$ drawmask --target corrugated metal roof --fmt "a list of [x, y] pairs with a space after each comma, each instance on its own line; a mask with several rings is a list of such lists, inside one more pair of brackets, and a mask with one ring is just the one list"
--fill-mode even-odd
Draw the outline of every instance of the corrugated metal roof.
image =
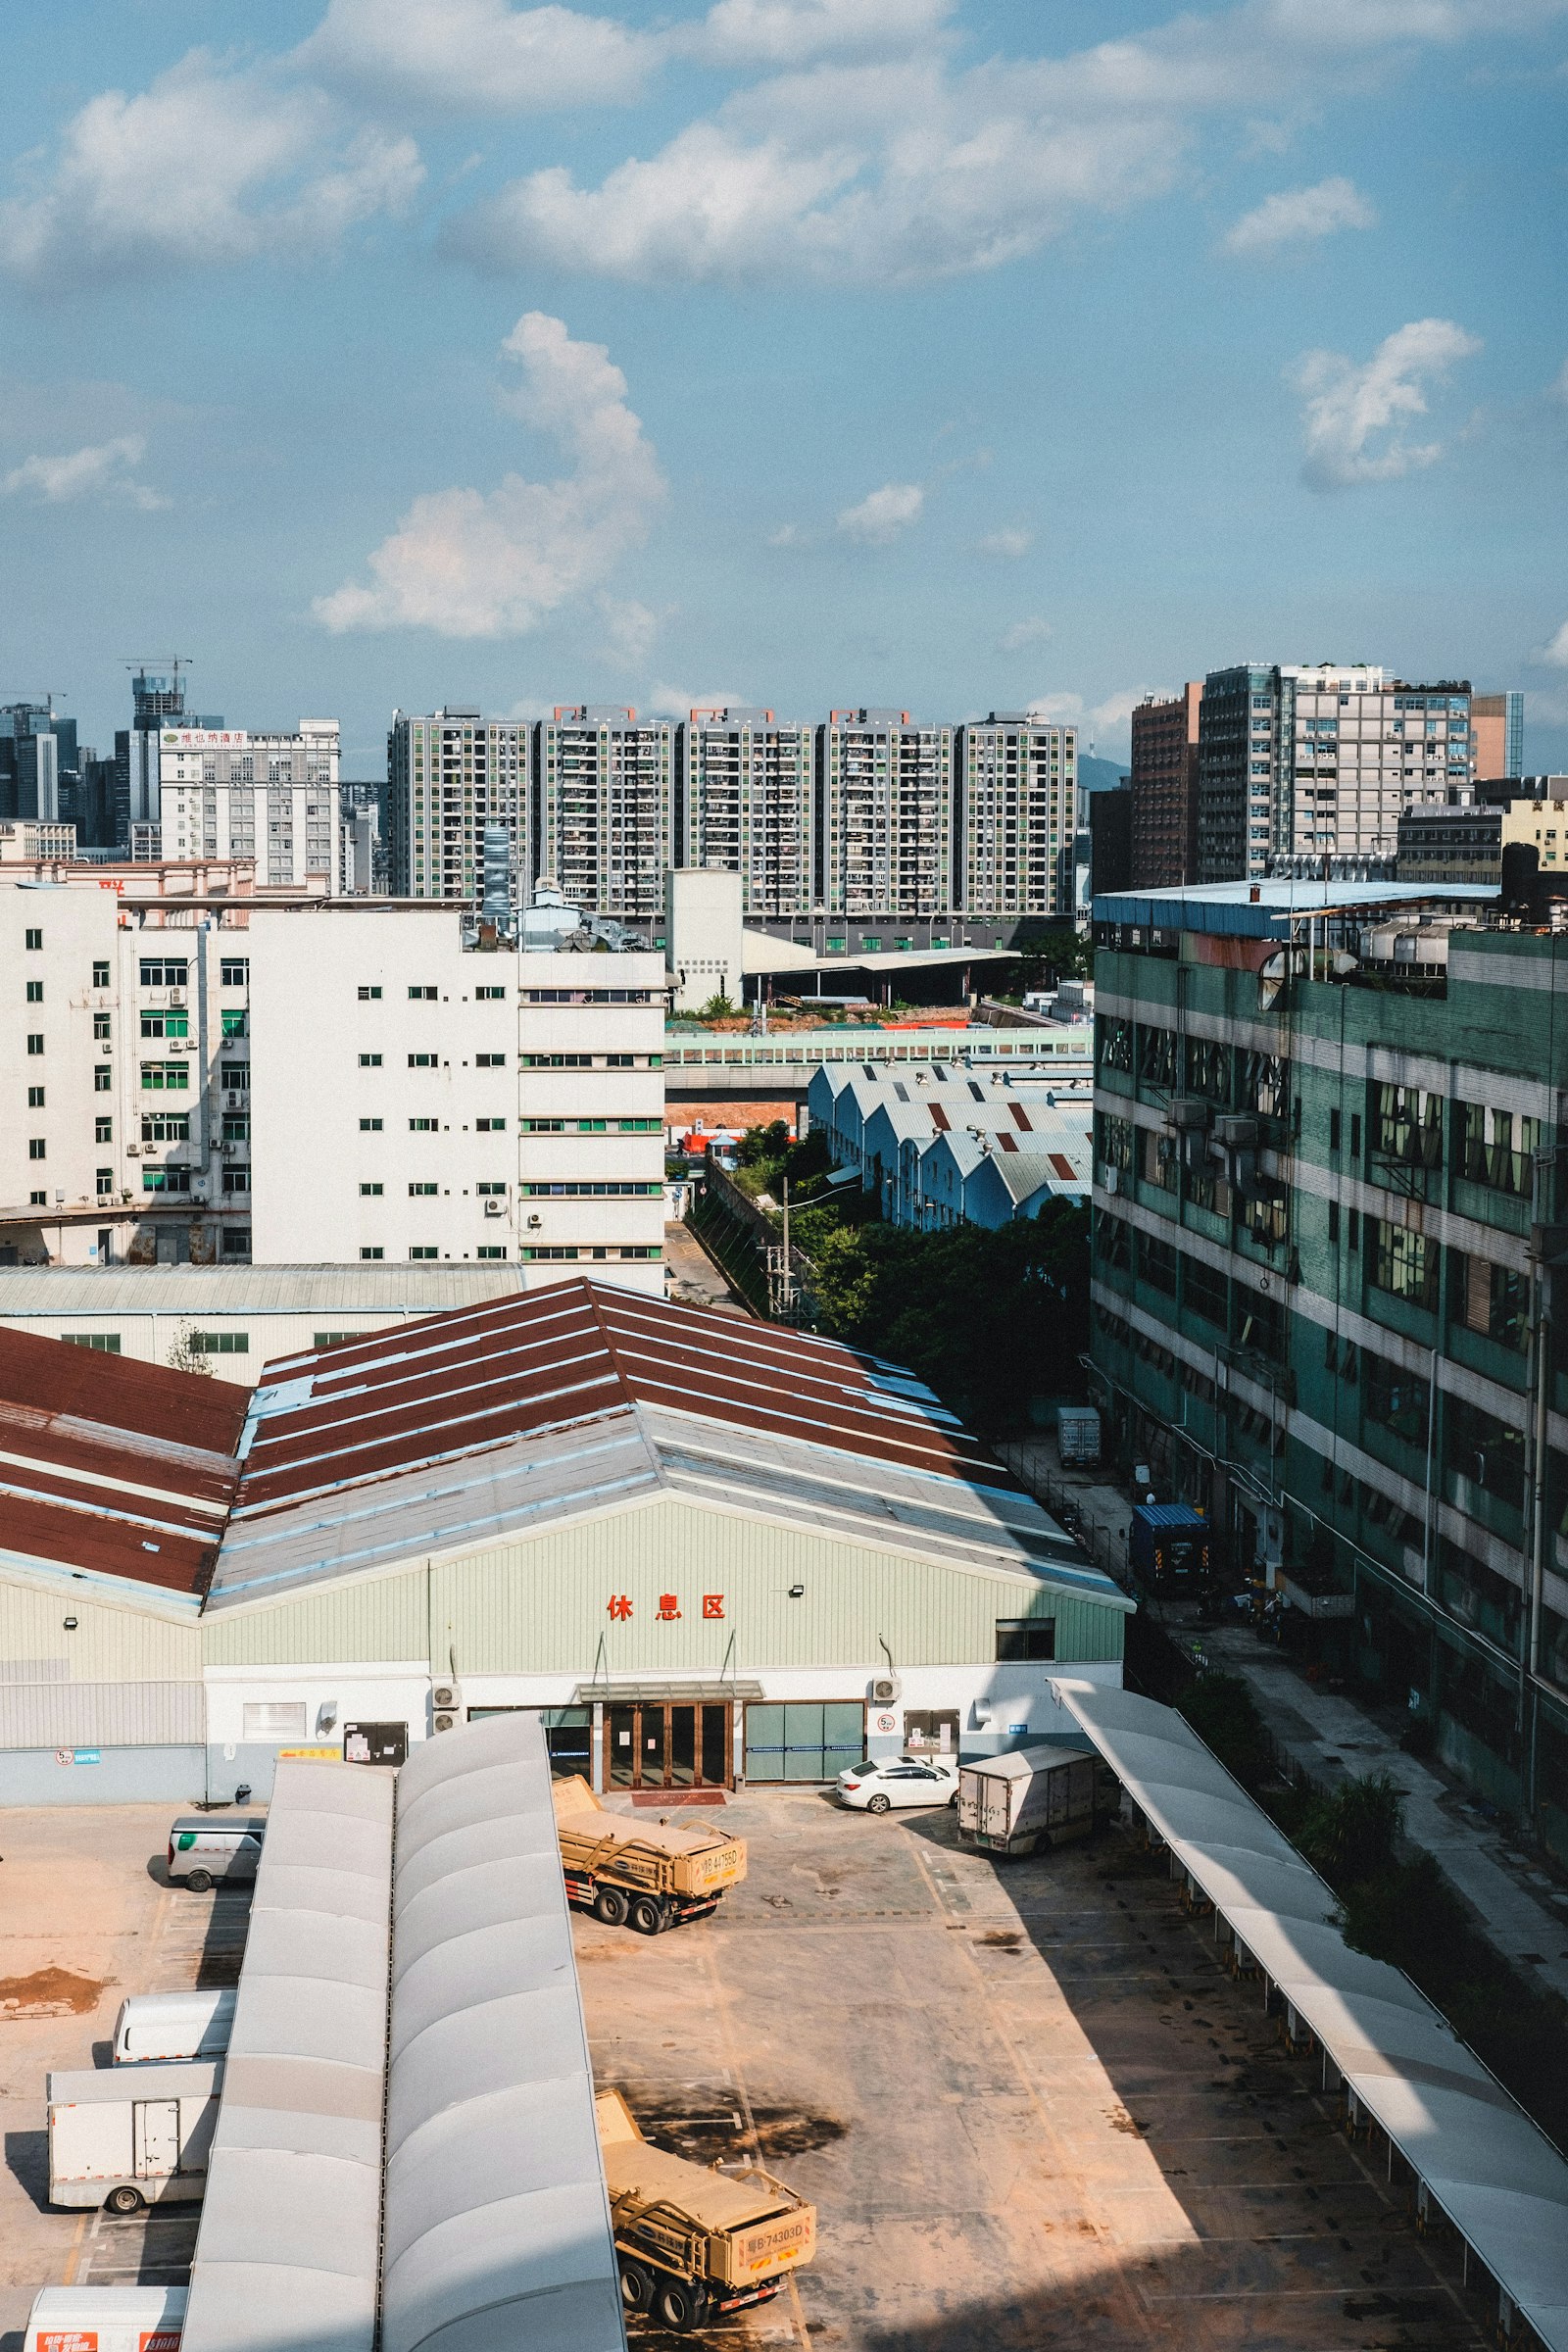
[[416, 1316], [519, 1292], [523, 1276], [517, 1264], [406, 1263], [399, 1261], [338, 1264], [0, 1268], [0, 1319], [10, 1316], [169, 1314], [193, 1319], [215, 1313], [408, 1312]]
[[517, 1714], [473, 1726], [420, 1745], [399, 1773], [382, 2276], [381, 2352], [465, 2352], [468, 2346], [525, 2343], [546, 2352], [625, 2352], [620, 2291], [544, 1741], [538, 1716]]
[[236, 1479], [234, 1451], [245, 1421], [248, 1392], [230, 1383], [133, 1362], [0, 1327], [0, 1559], [137, 1582], [192, 1596], [204, 1591]]
[[960, 1563], [1050, 1578], [1123, 1605], [1116, 1588], [1089, 1565], [1062, 1531], [919, 1382], [899, 1368], [820, 1339], [657, 1301], [583, 1281], [269, 1365], [246, 1427], [244, 1475], [208, 1604], [230, 1607], [436, 1550], [470, 1548], [679, 1487], [720, 1504]]
[[1052, 1689], [1116, 1773], [1129, 1794], [1279, 1993], [1313, 2034], [1355, 2100], [1397, 2147], [1425, 2188], [1552, 2352], [1568, 2347], [1568, 2164], [1407, 1977], [1392, 1966], [1349, 1949], [1338, 1925], [1332, 1891], [1175, 1711], [1127, 1691], [1064, 1681]]
[[296, 1759], [278, 1762], [256, 1886], [191, 2279], [182, 2352], [370, 2352], [375, 2341], [389, 1969], [394, 1787], [390, 1774], [350, 1765]]

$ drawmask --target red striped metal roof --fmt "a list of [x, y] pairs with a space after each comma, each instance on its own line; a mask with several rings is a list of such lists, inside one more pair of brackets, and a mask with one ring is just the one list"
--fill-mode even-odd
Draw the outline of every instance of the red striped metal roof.
[[654, 1405], [740, 1429], [798, 1439], [907, 1469], [1008, 1488], [1013, 1482], [918, 1382], [832, 1341], [637, 1296], [612, 1286], [576, 1280], [457, 1310], [267, 1365], [248, 1428], [237, 1512], [245, 1516], [540, 1432]]
[[0, 1328], [0, 1552], [46, 1566], [131, 1580], [192, 1596], [205, 1591], [237, 1479], [235, 1452], [249, 1402], [247, 1391], [230, 1383], [110, 1355], [17, 1331]]

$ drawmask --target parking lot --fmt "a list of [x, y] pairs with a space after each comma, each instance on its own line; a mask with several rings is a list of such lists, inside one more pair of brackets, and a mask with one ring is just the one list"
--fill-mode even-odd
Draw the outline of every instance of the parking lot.
[[[1166, 1874], [1117, 1831], [1067, 1852], [1000, 1866], [960, 1848], [950, 1814], [848, 1815], [813, 1788], [747, 1793], [711, 1816], [751, 1840], [751, 1874], [714, 1918], [650, 1940], [574, 1916], [580, 1975], [597, 2078], [623, 2090], [650, 2135], [703, 2160], [758, 2157], [819, 2205], [819, 2254], [787, 2296], [707, 2331], [711, 2343], [835, 2347], [840, 2352], [1043, 2352], [1046, 2347], [1290, 2348], [1290, 2352], [1479, 2352], [1488, 2340], [1449, 2248], [1417, 2235], [1378, 2152], [1347, 2140], [1310, 2062], [1286, 2057], [1257, 1991], [1222, 1973], [1207, 1925], [1185, 1916]], [[196, 2207], [122, 2222], [45, 2206], [44, 2078], [48, 2069], [100, 2063], [123, 1993], [235, 1981], [249, 1901], [246, 1889], [194, 1895], [162, 1883], [169, 1807], [0, 1814], [0, 2083], [7, 2162], [0, 2176], [0, 2352], [11, 2352], [39, 2284], [182, 2278], [194, 2243]]]
[[249, 1902], [248, 1886], [197, 1895], [164, 1883], [167, 1827], [180, 1808], [136, 1806], [5, 1811], [0, 1816], [0, 2112], [6, 2161], [0, 2173], [0, 2352], [15, 2352], [34, 2292], [45, 2283], [164, 2282], [187, 2276], [199, 2207], [172, 2207], [130, 2220], [47, 2207], [45, 2077], [50, 2070], [106, 2064], [116, 2011], [125, 1993], [236, 1983]]
[[1285, 2055], [1256, 1986], [1236, 1984], [1221, 1970], [1208, 1924], [1189, 1920], [1166, 1874], [1117, 1831], [1062, 1854], [998, 1865], [960, 1848], [950, 1814], [844, 1814], [815, 1790], [751, 1792], [712, 1816], [751, 1840], [750, 1877], [712, 1919], [648, 1941], [579, 1915], [574, 1929], [596, 2077], [623, 2089], [650, 2134], [704, 2160], [754, 2154], [819, 2206], [819, 2253], [791, 2295], [710, 2330], [708, 2340], [842, 2347], [844, 2352], [1028, 2352], [1047, 2346], [1465, 2351], [1488, 2342], [1449, 2249], [1420, 2237], [1385, 2177], [1385, 2157], [1346, 2138], [1311, 2062]]

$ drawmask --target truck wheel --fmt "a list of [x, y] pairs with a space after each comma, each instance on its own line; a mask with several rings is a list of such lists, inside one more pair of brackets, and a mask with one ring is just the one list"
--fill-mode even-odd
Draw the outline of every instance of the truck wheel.
[[663, 2325], [674, 2331], [685, 2331], [700, 2326], [708, 2316], [709, 2298], [703, 2283], [669, 2279], [659, 2285], [656, 2302], [657, 2316]]
[[626, 1922], [634, 1932], [647, 1936], [656, 1936], [665, 1924], [663, 1908], [657, 1898], [645, 1894], [635, 1897], [631, 1902]]
[[959, 1801], [958, 1791], [955, 1791], [948, 1801], [948, 1809], [956, 1812]]
[[886, 1814], [890, 1808], [890, 1800], [886, 1794], [878, 1793], [868, 1799], [866, 1809], [871, 1814]]
[[629, 2312], [645, 2313], [651, 2306], [654, 2293], [654, 2276], [650, 2269], [638, 2262], [628, 2259], [621, 2262], [619, 2271], [621, 2296], [624, 2309]]
[[599, 1887], [595, 1895], [592, 1908], [595, 1916], [605, 1925], [617, 1926], [623, 1924], [627, 1916], [628, 1900], [626, 1893], [620, 1887], [606, 1885]]
[[212, 1875], [204, 1869], [198, 1868], [189, 1872], [183, 1882], [189, 1889], [198, 1893], [204, 1893], [210, 1890], [213, 1885]]
[[114, 2188], [105, 2200], [105, 2210], [120, 2216], [132, 2216], [143, 2210], [145, 2201], [140, 2191], [126, 2183]]

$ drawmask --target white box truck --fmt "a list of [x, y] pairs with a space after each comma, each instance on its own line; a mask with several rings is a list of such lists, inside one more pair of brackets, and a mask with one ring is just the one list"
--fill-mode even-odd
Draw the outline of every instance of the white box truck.
[[962, 1764], [959, 1777], [958, 1821], [960, 1835], [981, 1848], [1010, 1856], [1025, 1855], [1088, 1836], [1116, 1810], [1120, 1798], [1117, 1785], [1093, 1749], [1040, 1744]]
[[221, 2058], [226, 2052], [231, 2034], [236, 1995], [233, 1988], [127, 1996], [118, 2013], [112, 2045], [113, 2066], [152, 2062], [186, 2062]]
[[220, 2061], [160, 2066], [154, 2076], [130, 2068], [50, 2073], [47, 2082], [50, 2203], [70, 2207], [102, 2207], [115, 2214], [132, 2215], [148, 2204], [196, 2199], [203, 2193], [224, 2069]]
[[107, 2286], [45, 2287], [34, 2299], [21, 2343], [21, 2352], [179, 2352], [189, 2292], [185, 2286]]

